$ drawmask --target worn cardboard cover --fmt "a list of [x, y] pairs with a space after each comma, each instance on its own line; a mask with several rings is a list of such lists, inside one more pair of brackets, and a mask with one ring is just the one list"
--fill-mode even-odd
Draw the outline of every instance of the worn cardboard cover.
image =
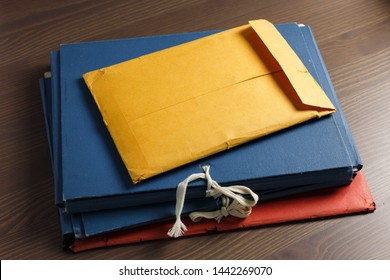
[[[261, 203], [253, 207], [251, 215], [245, 219], [241, 219], [230, 216], [225, 218], [219, 223], [213, 220], [205, 220], [195, 223], [188, 219], [184, 221], [188, 226], [187, 236], [218, 232], [265, 225], [335, 216], [363, 212], [373, 212], [376, 208], [363, 173], [359, 172], [353, 181], [350, 185], [326, 190], [311, 192], [297, 196], [282, 198], [277, 200]], [[166, 233], [172, 224], [172, 220], [144, 226], [97, 236], [75, 240], [66, 246], [74, 252], [79, 252], [91, 249], [105, 247], [127, 244], [160, 239], [169, 238]]]

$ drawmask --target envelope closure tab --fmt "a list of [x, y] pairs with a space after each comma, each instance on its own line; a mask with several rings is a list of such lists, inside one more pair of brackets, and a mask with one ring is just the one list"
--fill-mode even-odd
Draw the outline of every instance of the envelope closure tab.
[[302, 104], [316, 108], [320, 111], [325, 110], [335, 111], [335, 108], [325, 93], [323, 93], [322, 89], [317, 82], [308, 71], [302, 62], [286, 41], [282, 36], [274, 36], [275, 32], [278, 32], [274, 25], [266, 20], [256, 20], [248, 22], [266, 46], [280, 66], [297, 94]]

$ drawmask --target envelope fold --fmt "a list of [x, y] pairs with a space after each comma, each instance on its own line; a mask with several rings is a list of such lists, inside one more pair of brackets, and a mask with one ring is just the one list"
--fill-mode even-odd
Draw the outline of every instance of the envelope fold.
[[[327, 110], [334, 111], [335, 109], [333, 105], [316, 81], [311, 75], [299, 58], [289, 46], [286, 40], [281, 36], [273, 36], [277, 31], [274, 25], [265, 20], [255, 20], [253, 21], [249, 21], [249, 23], [260, 39], [283, 71], [279, 73], [278, 81], [284, 84], [284, 88], [292, 95], [296, 95], [302, 104], [307, 106], [300, 107], [307, 109], [312, 108], [321, 111]], [[297, 101], [295, 96], [293, 99]]]
[[190, 162], [233, 147], [287, 127], [334, 112], [333, 105], [297, 56], [273, 25], [266, 20], [256, 20], [247, 25], [241, 26], [184, 44], [84, 74], [84, 79], [94, 98], [134, 183], [138, 182]]

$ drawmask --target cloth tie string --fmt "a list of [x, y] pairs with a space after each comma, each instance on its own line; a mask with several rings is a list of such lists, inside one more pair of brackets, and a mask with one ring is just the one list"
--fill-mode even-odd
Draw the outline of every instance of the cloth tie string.
[[[190, 219], [195, 222], [196, 222], [203, 218], [214, 219], [219, 222], [220, 222], [223, 217], [230, 215], [241, 218], [244, 218], [250, 215], [253, 206], [257, 205], [258, 199], [258, 195], [253, 192], [250, 188], [239, 185], [224, 187], [220, 186], [216, 181], [211, 178], [210, 173], [210, 166], [203, 166], [204, 173], [194, 173], [178, 184], [176, 195], [176, 211], [175, 209], [176, 220], [172, 228], [168, 231], [168, 235], [175, 238], [183, 235], [187, 228], [181, 220], [181, 214], [184, 206], [185, 196], [188, 184], [193, 181], [200, 179], [203, 179], [207, 181], [206, 197], [212, 197], [216, 199], [221, 197], [221, 203], [222, 205], [220, 209], [215, 211], [201, 212], [193, 212], [189, 214]], [[244, 195], [252, 197], [250, 199], [245, 198]]]

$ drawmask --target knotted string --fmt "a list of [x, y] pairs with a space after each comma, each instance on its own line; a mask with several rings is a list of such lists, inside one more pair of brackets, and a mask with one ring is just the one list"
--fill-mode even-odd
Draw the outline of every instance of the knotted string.
[[[168, 231], [168, 235], [175, 238], [183, 235], [187, 228], [181, 220], [181, 214], [183, 209], [186, 191], [188, 184], [193, 181], [200, 179], [203, 179], [207, 181], [207, 186], [206, 197], [210, 196], [216, 198], [221, 197], [222, 206], [219, 210], [207, 212], [194, 212], [189, 215], [191, 219], [196, 222], [202, 218], [215, 219], [219, 222], [224, 217], [230, 215], [241, 218], [244, 218], [250, 215], [253, 206], [257, 204], [258, 200], [258, 196], [252, 190], [247, 187], [238, 185], [226, 187], [222, 187], [215, 181], [211, 177], [209, 171], [211, 166], [203, 166], [204, 173], [197, 173], [189, 176], [178, 185], [176, 196], [176, 212], [175, 210], [176, 220], [172, 228]], [[252, 199], [247, 199], [242, 195], [248, 195], [252, 197]]]
[[252, 207], [246, 207], [242, 205], [236, 200], [232, 200], [224, 196], [222, 196], [222, 206], [219, 210], [206, 212], [193, 212], [189, 214], [190, 219], [195, 222], [199, 221], [203, 218], [210, 219], [214, 219], [218, 222], [220, 222], [222, 218], [226, 217], [230, 215], [240, 218], [244, 218], [250, 215], [251, 213]]

